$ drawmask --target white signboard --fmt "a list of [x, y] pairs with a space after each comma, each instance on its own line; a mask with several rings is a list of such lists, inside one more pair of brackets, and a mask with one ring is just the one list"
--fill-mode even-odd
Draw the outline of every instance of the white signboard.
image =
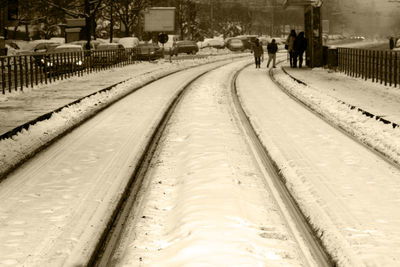
[[322, 31], [323, 33], [327, 33], [328, 35], [329, 31], [329, 20], [322, 20]]
[[150, 8], [144, 12], [144, 32], [175, 32], [175, 7], [154, 7]]

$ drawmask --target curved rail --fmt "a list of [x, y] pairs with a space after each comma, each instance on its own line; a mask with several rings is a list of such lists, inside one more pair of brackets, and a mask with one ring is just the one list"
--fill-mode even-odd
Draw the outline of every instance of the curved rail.
[[[270, 189], [279, 206], [286, 221], [293, 234], [301, 246], [303, 254], [308, 261], [311, 266], [313, 261], [317, 261], [317, 266], [334, 266], [333, 260], [327, 252], [317, 234], [302, 212], [295, 200], [291, 195], [284, 182], [285, 178], [279, 173], [279, 169], [267, 150], [259, 139], [248, 117], [242, 107], [237, 93], [236, 80], [241, 72], [237, 72], [232, 80], [231, 93], [234, 108], [240, 120], [238, 124], [241, 125], [243, 132], [247, 137], [255, 157], [257, 160], [265, 177], [270, 176], [273, 180], [266, 179], [266, 184]], [[292, 221], [296, 221], [296, 225], [293, 225]]]
[[197, 80], [208, 73], [216, 69], [221, 66], [217, 66], [200, 74], [186, 84], [174, 99], [154, 131], [139, 161], [138, 165], [135, 169], [129, 182], [112, 217], [108, 224], [108, 226], [104, 232], [102, 237], [93, 253], [88, 265], [89, 266], [109, 266], [116, 245], [120, 239], [124, 225], [131, 211], [139, 192], [143, 187], [143, 181], [149, 166], [151, 160], [157, 148], [159, 140], [163, 134], [167, 124], [176, 107], [189, 87]]

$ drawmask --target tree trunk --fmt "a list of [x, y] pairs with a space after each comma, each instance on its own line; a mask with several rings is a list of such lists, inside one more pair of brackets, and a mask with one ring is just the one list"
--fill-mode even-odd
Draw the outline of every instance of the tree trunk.
[[90, 7], [90, 3], [89, 0], [85, 0], [84, 5], [85, 3], [85, 14], [86, 32], [86, 36], [87, 40], [86, 47], [87, 50], [90, 50], [91, 33], [92, 19]]

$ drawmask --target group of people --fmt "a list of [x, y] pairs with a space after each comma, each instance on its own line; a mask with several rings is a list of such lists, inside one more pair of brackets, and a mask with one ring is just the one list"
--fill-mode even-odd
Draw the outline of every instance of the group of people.
[[[303, 64], [303, 55], [307, 48], [307, 44], [308, 44], [307, 40], [304, 35], [304, 32], [300, 32], [297, 36], [295, 29], [292, 29], [286, 41], [285, 47], [288, 51], [290, 59], [290, 67], [297, 68], [297, 62], [300, 69]], [[253, 53], [254, 55], [256, 68], [260, 68], [261, 63], [264, 59], [264, 51], [261, 42], [256, 38], [253, 48]], [[267, 45], [268, 57], [268, 61], [267, 66], [268, 68], [272, 60], [272, 67], [275, 68], [276, 66], [276, 54], [278, 50], [278, 47], [275, 39], [271, 39], [273, 40]]]
[[[268, 61], [267, 66], [268, 68], [272, 60], [272, 67], [276, 69], [276, 54], [278, 50], [278, 47], [275, 39], [271, 39], [273, 40], [267, 45], [268, 57]], [[258, 39], [256, 39], [253, 48], [253, 53], [254, 55], [256, 68], [260, 68], [261, 63], [264, 59], [264, 51], [262, 45]]]
[[290, 65], [293, 69], [297, 67], [297, 60], [299, 68], [301, 68], [303, 63], [303, 55], [307, 48], [307, 40], [304, 35], [304, 32], [300, 32], [297, 36], [296, 31], [292, 29], [286, 41], [285, 49], [286, 47], [287, 49], [289, 54], [290, 60]]

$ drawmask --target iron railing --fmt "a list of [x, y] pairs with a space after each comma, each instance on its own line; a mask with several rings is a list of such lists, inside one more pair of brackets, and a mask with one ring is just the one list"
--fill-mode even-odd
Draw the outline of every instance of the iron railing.
[[46, 84], [61, 80], [66, 79], [72, 76], [81, 76], [87, 73], [96, 72], [116, 67], [119, 67], [134, 63], [139, 60], [147, 60], [154, 59], [155, 55], [151, 54], [149, 49], [147, 54], [135, 49], [119, 49], [117, 50], [90, 51], [78, 52], [50, 53], [34, 53], [26, 55], [14, 56], [4, 56], [0, 57], [0, 68], [1, 90], [4, 95], [7, 92], [17, 91], [40, 84]]
[[374, 82], [378, 82], [385, 85], [396, 86], [400, 83], [400, 56], [398, 52], [394, 51], [360, 49], [348, 48], [338, 48], [337, 50], [338, 70], [350, 76], [364, 79], [366, 80], [370, 79]]

